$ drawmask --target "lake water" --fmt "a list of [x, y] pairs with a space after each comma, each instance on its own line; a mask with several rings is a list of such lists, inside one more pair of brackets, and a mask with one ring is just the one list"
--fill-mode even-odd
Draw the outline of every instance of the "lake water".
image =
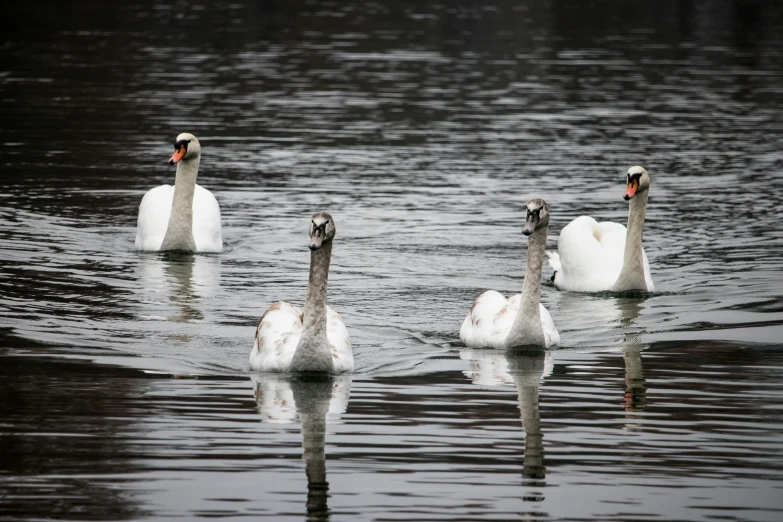
[[[781, 134], [783, 122], [783, 7], [773, 2], [552, 2], [315, 2], [214, 3], [82, 2], [5, 7], [0, 83], [0, 519], [115, 520], [217, 517], [283, 520], [783, 520], [783, 202]], [[542, 297], [562, 335], [558, 350], [526, 354], [465, 349], [458, 329], [474, 298], [485, 289], [520, 292], [528, 242], [520, 233], [525, 201], [542, 196], [550, 207], [549, 248], [566, 222], [582, 214], [625, 223], [628, 206], [622, 199], [627, 168], [645, 165], [652, 179], [644, 239], [657, 289], [652, 296], [571, 295], [554, 289], [545, 268]], [[312, 212], [329, 210], [337, 224], [328, 298], [350, 329], [357, 369], [354, 375], [321, 381], [251, 374], [247, 361], [259, 315], [275, 301], [304, 302], [309, 260], [307, 229]], [[145, 190], [175, 179], [167, 158], [180, 131], [198, 135], [203, 149], [199, 180], [221, 203], [225, 252], [216, 255], [141, 254], [133, 249], [137, 207]]]

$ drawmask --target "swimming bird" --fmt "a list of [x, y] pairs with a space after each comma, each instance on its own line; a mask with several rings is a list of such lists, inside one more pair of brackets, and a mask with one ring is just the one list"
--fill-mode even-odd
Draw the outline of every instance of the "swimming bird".
[[527, 266], [522, 292], [507, 299], [497, 291], [490, 290], [483, 293], [475, 300], [460, 329], [460, 340], [469, 347], [511, 348], [524, 345], [532, 345], [548, 347], [559, 344], [559, 335], [550, 314], [540, 302], [540, 284], [549, 220], [549, 210], [543, 199], [532, 199], [527, 203], [525, 224], [522, 233], [528, 237], [528, 249]]
[[647, 257], [642, 246], [643, 229], [650, 185], [649, 173], [642, 166], [633, 166], [627, 172], [626, 190], [623, 197], [629, 204], [628, 227], [612, 222], [598, 222], [590, 216], [580, 216], [564, 227], [559, 235], [558, 253], [548, 252], [550, 266], [555, 270], [554, 285], [561, 290], [584, 292], [642, 290], [653, 292], [654, 288]]
[[222, 252], [222, 238], [220, 208], [216, 199], [211, 192], [196, 184], [200, 160], [201, 150], [200, 143], [193, 134], [183, 133], [178, 136], [174, 145], [175, 151], [169, 161], [169, 165], [177, 164], [175, 186], [162, 185], [149, 190], [143, 197], [139, 209], [135, 246], [138, 250], [151, 251], [167, 251], [172, 250], [194, 252]]
[[336, 231], [334, 220], [329, 213], [319, 212], [312, 216], [309, 229], [311, 257], [309, 282], [304, 310], [286, 302], [278, 302], [268, 308], [261, 318], [250, 355], [250, 368], [256, 371], [277, 372], [304, 372], [335, 373], [353, 372], [354, 363], [349, 336], [343, 320], [327, 303], [327, 284], [333, 241]]

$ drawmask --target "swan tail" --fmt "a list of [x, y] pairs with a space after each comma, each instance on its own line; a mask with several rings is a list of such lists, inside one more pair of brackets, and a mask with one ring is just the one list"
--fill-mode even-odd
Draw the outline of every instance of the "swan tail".
[[552, 276], [551, 280], [554, 281], [556, 273], [561, 270], [561, 265], [559, 253], [555, 252], [547, 251], [546, 253], [549, 259], [549, 264], [551, 268], [552, 268], [554, 272]]

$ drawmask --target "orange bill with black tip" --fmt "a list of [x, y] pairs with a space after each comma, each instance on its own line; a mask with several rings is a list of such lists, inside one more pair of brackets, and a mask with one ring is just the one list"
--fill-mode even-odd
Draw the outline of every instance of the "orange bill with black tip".
[[180, 161], [187, 151], [186, 147], [184, 145], [175, 146], [175, 152], [171, 157], [169, 161], [170, 164], [174, 164]]
[[633, 198], [635, 194], [639, 187], [639, 179], [632, 179], [628, 181], [626, 190], [623, 197], [626, 200]]

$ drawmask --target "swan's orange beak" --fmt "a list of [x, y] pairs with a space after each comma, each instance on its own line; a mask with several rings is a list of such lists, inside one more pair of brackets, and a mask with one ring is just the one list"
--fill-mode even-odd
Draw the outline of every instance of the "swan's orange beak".
[[623, 199], [627, 201], [633, 198], [639, 186], [639, 179], [633, 179], [627, 183], [627, 188], [624, 194]]
[[171, 165], [175, 164], [180, 161], [187, 151], [186, 147], [183, 145], [181, 145], [177, 148], [175, 148], [175, 151], [171, 158], [170, 157], [169, 164]]

